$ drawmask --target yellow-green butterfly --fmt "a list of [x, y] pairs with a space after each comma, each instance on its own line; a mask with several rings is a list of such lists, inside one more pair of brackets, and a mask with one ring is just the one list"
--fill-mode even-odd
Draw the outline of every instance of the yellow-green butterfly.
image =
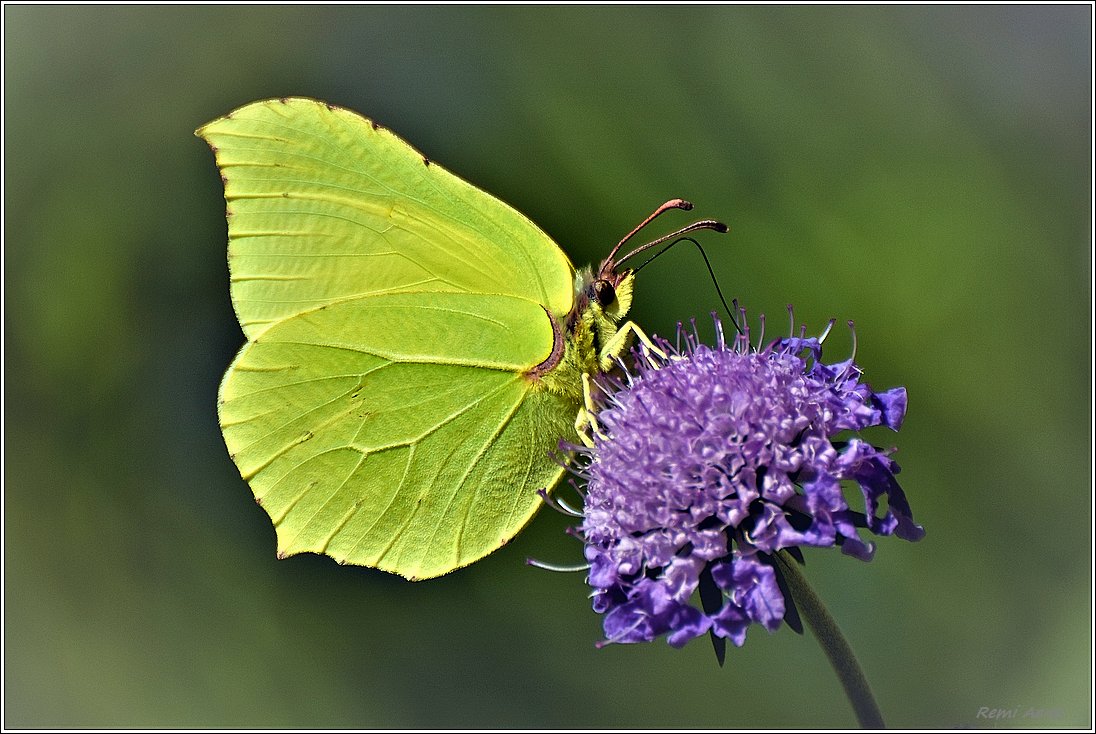
[[[542, 502], [535, 490], [554, 486], [565, 471], [550, 455], [561, 439], [577, 440], [588, 377], [611, 367], [635, 327], [618, 325], [630, 306], [634, 272], [619, 267], [633, 252], [615, 261], [616, 247], [597, 272], [576, 271], [563, 251], [525, 216], [426, 159], [394, 134], [351, 111], [310, 99], [288, 98], [251, 103], [196, 131], [213, 149], [222, 175], [227, 206], [232, 301], [247, 341], [226, 373], [219, 390], [219, 419], [229, 452], [276, 527], [279, 558], [302, 552], [326, 553], [340, 562], [380, 568], [413, 580], [439, 576], [481, 558], [505, 544], [533, 517]], [[721, 224], [703, 220], [674, 234], [704, 228], [726, 231]], [[661, 206], [644, 224], [665, 210], [691, 206], [678, 199]]]

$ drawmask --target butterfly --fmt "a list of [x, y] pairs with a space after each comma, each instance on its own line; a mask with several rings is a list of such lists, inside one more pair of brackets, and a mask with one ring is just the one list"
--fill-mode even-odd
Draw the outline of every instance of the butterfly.
[[225, 188], [231, 299], [247, 341], [226, 372], [217, 397], [219, 421], [229, 453], [276, 529], [279, 558], [305, 552], [325, 553], [339, 562], [374, 567], [414, 580], [436, 577], [475, 561], [505, 544], [528, 523], [543, 503], [536, 490], [553, 488], [566, 470], [553, 455], [561, 440], [577, 441], [583, 426], [590, 378], [610, 369], [638, 329], [624, 319], [632, 299], [634, 273], [620, 264], [638, 251], [693, 229], [727, 230], [719, 222], [701, 221], [618, 258], [617, 251], [638, 230], [665, 210], [692, 208], [683, 200], [668, 201], [623, 240], [597, 270], [577, 270], [559, 247], [524, 215], [432, 162], [384, 127], [344, 108], [305, 98], [282, 98], [248, 104], [195, 131], [212, 147]]

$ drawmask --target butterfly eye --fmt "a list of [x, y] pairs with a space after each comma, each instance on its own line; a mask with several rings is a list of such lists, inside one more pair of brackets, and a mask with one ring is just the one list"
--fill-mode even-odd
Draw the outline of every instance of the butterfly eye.
[[614, 301], [616, 297], [615, 288], [608, 280], [598, 279], [592, 284], [593, 294], [597, 301], [602, 307], [606, 307]]

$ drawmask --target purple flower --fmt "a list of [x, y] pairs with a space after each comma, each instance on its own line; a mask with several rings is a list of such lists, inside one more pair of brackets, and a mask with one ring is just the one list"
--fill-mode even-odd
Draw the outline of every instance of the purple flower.
[[[584, 542], [594, 609], [602, 615], [606, 642], [643, 642], [665, 634], [674, 647], [709, 631], [720, 654], [725, 638], [741, 647], [752, 622], [774, 632], [793, 611], [773, 556], [779, 550], [834, 546], [862, 560], [871, 560], [875, 544], [861, 540], [859, 529], [916, 541], [923, 535], [895, 478], [899, 468], [889, 454], [856, 436], [858, 430], [882, 424], [897, 432], [907, 411], [904, 387], [877, 393], [859, 381], [862, 372], [851, 359], [833, 364], [822, 363], [822, 338], [790, 337], [755, 350], [746, 331], [727, 345], [718, 318], [715, 348], [684, 332], [684, 349], [659, 341], [665, 357], [644, 351], [625, 380], [604, 388], [590, 447], [572, 447], [573, 469], [586, 483], [580, 535]], [[864, 512], [848, 507], [842, 484], [863, 494]]]

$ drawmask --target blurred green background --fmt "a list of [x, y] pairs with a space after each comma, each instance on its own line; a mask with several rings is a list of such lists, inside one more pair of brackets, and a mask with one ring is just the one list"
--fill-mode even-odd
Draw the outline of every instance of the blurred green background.
[[[855, 646], [890, 725], [910, 727], [1091, 726], [1091, 7], [326, 7], [63, 7], [4, 6], [5, 155], [4, 726], [12, 727], [844, 727], [856, 723], [816, 642], [783, 630], [772, 636], [757, 627], [719, 670], [704, 638], [676, 651], [663, 643], [594, 649], [601, 631], [581, 577], [525, 568], [526, 555], [569, 564], [580, 559], [563, 517], [545, 511], [513, 545], [462, 571], [420, 585], [313, 556], [276, 561], [273, 530], [224, 450], [213, 407], [218, 380], [243, 339], [228, 300], [224, 199], [211, 152], [191, 131], [247, 101], [302, 94], [350, 107], [390, 127], [436, 161], [529, 214], [580, 263], [595, 260], [656, 205], [678, 195], [696, 202], [695, 215], [728, 221], [732, 235], [702, 237], [725, 291], [782, 325], [786, 303], [815, 331], [830, 317], [856, 320], [860, 360], [875, 387], [909, 386], [910, 414], [897, 442], [904, 486], [927, 536], [919, 545], [884, 538], [871, 565], [831, 552], [808, 553], [808, 573]], [[643, 272], [634, 313], [646, 330], [671, 334], [677, 319], [706, 318], [718, 300], [697, 254], [682, 247]], [[1036, 717], [995, 722], [977, 716], [980, 708], [1049, 709]], [[828, 345], [841, 358], [852, 340], [839, 328]]]

